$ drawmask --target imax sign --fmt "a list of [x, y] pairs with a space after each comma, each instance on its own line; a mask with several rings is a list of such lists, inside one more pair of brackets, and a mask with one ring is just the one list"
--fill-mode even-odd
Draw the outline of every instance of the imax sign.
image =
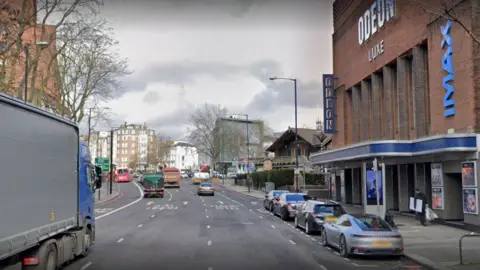
[[453, 41], [450, 32], [452, 25], [452, 21], [449, 20], [445, 26], [441, 26], [441, 31], [443, 38], [441, 43], [441, 47], [446, 51], [442, 59], [442, 68], [447, 74], [443, 77], [442, 82], [443, 87], [446, 92], [443, 99], [444, 111], [444, 117], [454, 116], [456, 113], [455, 104], [455, 100], [453, 99], [453, 95], [455, 91], [454, 87], [451, 83], [454, 79], [454, 70], [452, 57], [453, 51]]
[[372, 4], [368, 10], [366, 10], [362, 17], [359, 18], [358, 23], [358, 42], [360, 46], [365, 43], [388, 22], [392, 20], [395, 16], [395, 0], [377, 0]]

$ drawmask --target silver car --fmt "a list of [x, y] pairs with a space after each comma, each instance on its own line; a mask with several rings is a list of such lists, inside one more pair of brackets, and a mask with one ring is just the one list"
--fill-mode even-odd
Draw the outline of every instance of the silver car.
[[215, 189], [212, 184], [213, 183], [207, 183], [205, 182], [200, 184], [197, 191], [197, 195], [209, 195], [214, 196], [215, 190]]
[[325, 223], [321, 231], [321, 244], [325, 246], [332, 246], [339, 249], [340, 253], [343, 257], [348, 257], [352, 255], [393, 255], [398, 256], [403, 255], [404, 248], [403, 239], [399, 231], [391, 228], [385, 221], [376, 215], [364, 214], [346, 214], [339, 217], [337, 221], [333, 223]]

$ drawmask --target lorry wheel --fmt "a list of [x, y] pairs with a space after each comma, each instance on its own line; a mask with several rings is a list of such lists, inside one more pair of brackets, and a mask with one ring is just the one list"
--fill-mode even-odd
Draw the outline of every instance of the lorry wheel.
[[93, 236], [91, 229], [88, 229], [88, 227], [84, 236], [84, 244], [85, 248], [83, 252], [83, 253], [79, 256], [84, 257], [86, 256], [88, 252], [90, 247], [92, 246], [92, 241], [93, 239], [92, 234]]
[[57, 252], [56, 247], [54, 243], [54, 241], [48, 241], [42, 245], [32, 257], [35, 257], [39, 259], [39, 264], [37, 265], [22, 265], [22, 270], [56, 270], [57, 268]]

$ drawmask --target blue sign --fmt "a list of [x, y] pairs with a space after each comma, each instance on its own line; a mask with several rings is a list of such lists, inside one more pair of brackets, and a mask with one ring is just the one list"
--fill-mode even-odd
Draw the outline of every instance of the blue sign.
[[441, 44], [441, 46], [444, 51], [447, 44], [448, 46], [442, 59], [442, 69], [448, 73], [443, 77], [442, 82], [443, 87], [446, 92], [444, 96], [443, 102], [444, 108], [444, 116], [447, 117], [456, 115], [455, 101], [453, 97], [455, 90], [454, 86], [450, 84], [454, 79], [454, 72], [452, 56], [453, 49], [453, 45], [452, 38], [450, 34], [451, 27], [452, 25], [452, 21], [448, 20], [446, 25], [441, 27], [441, 31], [443, 38]]
[[329, 134], [336, 133], [336, 124], [335, 103], [335, 99], [334, 82], [335, 78], [333, 74], [323, 74], [323, 95], [324, 117], [324, 133]]

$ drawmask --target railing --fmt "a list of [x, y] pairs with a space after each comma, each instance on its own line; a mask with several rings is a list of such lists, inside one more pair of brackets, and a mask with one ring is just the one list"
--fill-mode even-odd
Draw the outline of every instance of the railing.
[[465, 235], [464, 235], [460, 238], [459, 243], [459, 251], [460, 261], [460, 265], [463, 265], [463, 257], [462, 240], [466, 237], [480, 237], [480, 234], [467, 234]]

